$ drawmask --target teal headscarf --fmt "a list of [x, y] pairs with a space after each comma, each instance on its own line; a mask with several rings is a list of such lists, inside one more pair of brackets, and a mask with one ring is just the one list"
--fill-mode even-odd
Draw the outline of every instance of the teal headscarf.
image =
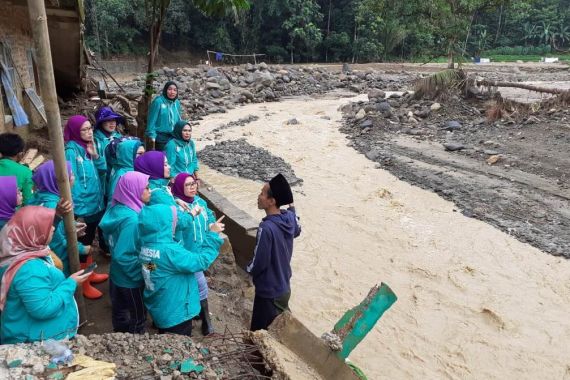
[[179, 120], [175, 125], [172, 133], [177, 143], [187, 144], [191, 142], [189, 141], [184, 140], [182, 136], [182, 132], [183, 128], [190, 123], [186, 120]]

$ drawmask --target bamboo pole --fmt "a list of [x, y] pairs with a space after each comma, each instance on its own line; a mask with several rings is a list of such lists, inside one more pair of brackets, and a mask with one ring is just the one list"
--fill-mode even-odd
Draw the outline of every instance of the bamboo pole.
[[[47, 22], [44, 0], [28, 0], [28, 7], [34, 42], [37, 53], [39, 78], [41, 91], [47, 117], [47, 122], [52, 149], [52, 153], [58, 185], [60, 190], [61, 198], [72, 201], [69, 179], [67, 173], [62, 126], [57, 97]], [[73, 211], [63, 216], [68, 246], [67, 249], [71, 272], [73, 273], [80, 270], [79, 255], [77, 247], [77, 238]], [[81, 286], [77, 286], [75, 297], [78, 306], [80, 322], [84, 322], [86, 318], [85, 307]]]

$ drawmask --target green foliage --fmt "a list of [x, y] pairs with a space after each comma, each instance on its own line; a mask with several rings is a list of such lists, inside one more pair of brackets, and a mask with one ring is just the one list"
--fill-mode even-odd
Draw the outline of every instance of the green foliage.
[[162, 28], [161, 46], [168, 50], [202, 52], [207, 49], [233, 53], [265, 53], [270, 62], [305, 61], [375, 61], [433, 59], [443, 56], [459, 60], [479, 55], [543, 55], [570, 50], [570, 0], [423, 0], [397, 1], [375, 0], [218, 0], [86, 0], [86, 40], [89, 47], [103, 56], [126, 54], [146, 54], [148, 50], [149, 28], [161, 7], [168, 5]]

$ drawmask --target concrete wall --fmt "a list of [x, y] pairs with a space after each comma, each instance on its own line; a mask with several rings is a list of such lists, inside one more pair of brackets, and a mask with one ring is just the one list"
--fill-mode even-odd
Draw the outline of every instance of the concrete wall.
[[225, 232], [228, 236], [234, 252], [236, 262], [243, 270], [252, 259], [255, 246], [257, 229], [260, 221], [255, 220], [251, 216], [235, 206], [230, 201], [214, 190], [208, 190], [209, 186], [206, 184], [200, 188], [200, 194], [207, 202], [209, 207], [215, 212], [217, 216], [226, 215], [224, 221], [226, 228]]

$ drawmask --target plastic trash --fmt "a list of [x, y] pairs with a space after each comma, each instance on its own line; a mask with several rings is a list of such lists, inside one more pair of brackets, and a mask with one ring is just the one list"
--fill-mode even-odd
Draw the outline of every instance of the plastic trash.
[[51, 339], [49, 339], [43, 343], [43, 350], [51, 356], [51, 362], [57, 364], [70, 364], [73, 360], [73, 354], [71, 350], [67, 346], [65, 343]]

